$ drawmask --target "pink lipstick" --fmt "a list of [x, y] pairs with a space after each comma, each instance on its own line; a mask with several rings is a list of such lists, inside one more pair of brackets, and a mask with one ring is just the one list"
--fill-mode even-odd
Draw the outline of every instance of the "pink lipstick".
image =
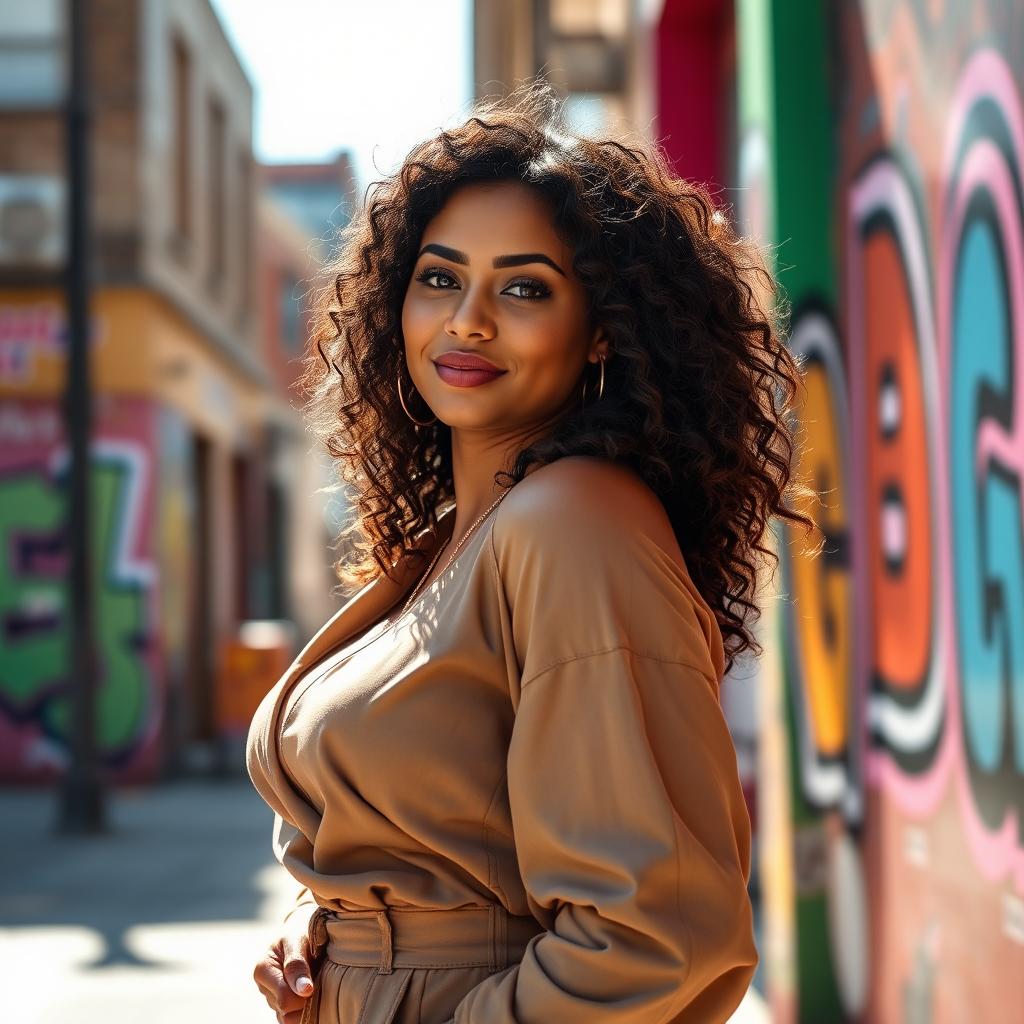
[[506, 372], [492, 363], [476, 354], [452, 350], [442, 354], [434, 362], [438, 374], [444, 382], [457, 387], [472, 387], [495, 380]]

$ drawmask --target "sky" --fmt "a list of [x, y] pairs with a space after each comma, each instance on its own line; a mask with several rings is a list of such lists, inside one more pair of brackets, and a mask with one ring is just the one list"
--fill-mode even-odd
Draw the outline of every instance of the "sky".
[[360, 191], [382, 174], [391, 173], [414, 143], [461, 117], [472, 99], [472, 1], [464, 0], [210, 0], [255, 90], [254, 147], [258, 159], [267, 163], [330, 160], [342, 148], [351, 153]]

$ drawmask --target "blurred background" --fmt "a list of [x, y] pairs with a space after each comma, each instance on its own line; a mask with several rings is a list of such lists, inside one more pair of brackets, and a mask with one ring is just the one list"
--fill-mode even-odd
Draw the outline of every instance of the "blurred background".
[[757, 628], [765, 656], [737, 664], [722, 689], [755, 832], [754, 898], [761, 964], [735, 1022], [1024, 1022], [1024, 65], [1022, 0], [396, 0], [0, 0], [0, 888], [0, 959], [6, 967], [4, 1022], [273, 1020], [250, 975], [294, 891], [270, 851], [270, 812], [251, 789], [241, 760], [249, 716], [300, 646], [343, 601], [330, 568], [347, 502], [305, 437], [296, 383], [307, 330], [306, 294], [336, 232], [414, 142], [462, 115], [470, 102], [540, 73], [566, 97], [573, 122], [591, 134], [620, 124], [660, 142], [679, 175], [708, 183], [739, 231], [763, 240], [793, 311], [788, 345], [807, 360], [800, 472], [822, 495], [823, 555], [803, 559], [804, 535], [774, 530], [781, 565]]

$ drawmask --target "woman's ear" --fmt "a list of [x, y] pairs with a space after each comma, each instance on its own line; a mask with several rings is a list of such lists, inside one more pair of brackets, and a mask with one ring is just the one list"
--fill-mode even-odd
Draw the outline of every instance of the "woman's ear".
[[609, 352], [610, 344], [604, 334], [603, 329], [598, 328], [593, 337], [588, 355], [588, 362], [597, 363], [600, 357], [607, 358]]

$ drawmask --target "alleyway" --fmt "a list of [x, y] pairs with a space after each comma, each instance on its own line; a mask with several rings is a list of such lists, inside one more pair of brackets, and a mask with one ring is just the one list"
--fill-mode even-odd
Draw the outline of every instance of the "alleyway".
[[[293, 885], [270, 854], [270, 814], [245, 779], [220, 782], [188, 782], [114, 793], [109, 801], [110, 834], [94, 839], [55, 837], [51, 825], [57, 806], [51, 791], [0, 790], [0, 812], [5, 840], [0, 847], [0, 954], [6, 980], [3, 1021], [20, 1024], [273, 1024], [274, 1018], [250, 977], [256, 958], [271, 939], [290, 897]], [[768, 1019], [753, 993], [733, 1020], [734, 1024], [761, 1024]]]

